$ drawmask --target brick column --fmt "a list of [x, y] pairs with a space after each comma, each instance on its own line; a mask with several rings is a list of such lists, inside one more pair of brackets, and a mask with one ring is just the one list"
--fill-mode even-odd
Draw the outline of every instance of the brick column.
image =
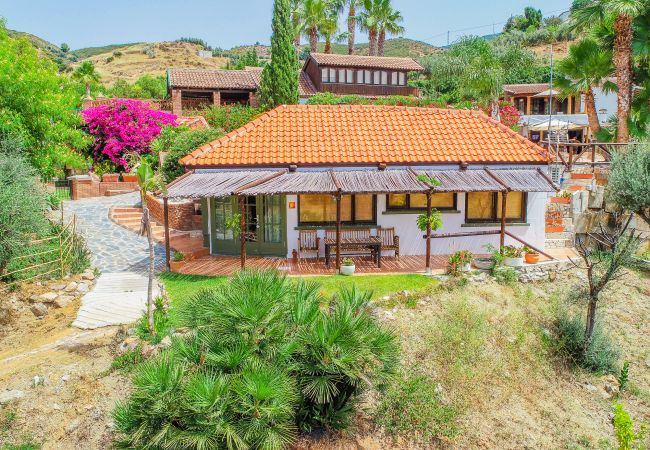
[[181, 90], [177, 89], [173, 89], [172, 92], [172, 113], [179, 116], [182, 115], [182, 99]]
[[258, 107], [259, 105], [257, 100], [256, 93], [255, 91], [251, 91], [250, 93], [249, 91], [249, 105], [252, 107]]
[[212, 101], [213, 105], [218, 106], [221, 104], [220, 91], [217, 90], [212, 92]]

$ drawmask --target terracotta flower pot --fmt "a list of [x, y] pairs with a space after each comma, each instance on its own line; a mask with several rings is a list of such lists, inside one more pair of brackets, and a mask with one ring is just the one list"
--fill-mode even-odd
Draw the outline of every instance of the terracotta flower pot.
[[183, 260], [179, 261], [170, 261], [170, 268], [172, 272], [177, 272], [185, 265], [185, 261]]
[[525, 259], [526, 263], [530, 264], [534, 264], [539, 262], [539, 259], [540, 257], [539, 253], [526, 253], [525, 255]]
[[571, 198], [561, 197], [551, 197], [551, 203], [565, 204], [569, 204], [571, 202]]
[[123, 174], [122, 177], [123, 181], [126, 182], [136, 182], [138, 181], [137, 176], [138, 175], [132, 174]]
[[119, 174], [109, 174], [107, 173], [102, 175], [102, 181], [105, 182], [118, 182], [119, 178]]

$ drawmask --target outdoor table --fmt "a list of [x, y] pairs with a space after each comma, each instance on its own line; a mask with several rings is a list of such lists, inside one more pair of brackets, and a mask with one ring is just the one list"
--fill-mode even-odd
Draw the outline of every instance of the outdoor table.
[[[381, 268], [381, 255], [382, 241], [380, 237], [376, 236], [372, 236], [365, 238], [347, 238], [341, 237], [340, 242], [340, 246], [341, 250], [351, 250], [363, 248], [371, 249], [372, 253], [373, 259], [377, 264], [378, 268]], [[333, 248], [336, 249], [336, 239], [332, 238], [325, 238], [325, 256], [327, 268], [330, 264], [330, 256]]]

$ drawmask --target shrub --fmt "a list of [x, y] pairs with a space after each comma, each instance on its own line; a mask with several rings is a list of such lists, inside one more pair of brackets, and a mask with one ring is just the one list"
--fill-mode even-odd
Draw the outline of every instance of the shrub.
[[494, 277], [496, 282], [502, 284], [507, 285], [511, 285], [515, 283], [519, 280], [519, 273], [514, 269], [509, 267], [495, 266], [492, 270], [492, 274]]
[[596, 326], [589, 349], [585, 352], [585, 325], [584, 320], [579, 317], [570, 317], [566, 314], [562, 312], [557, 321], [557, 330], [558, 336], [557, 347], [560, 353], [565, 355], [576, 365], [592, 372], [599, 373], [614, 373], [616, 369], [618, 354], [610, 339], [603, 331], [600, 327]]
[[204, 290], [182, 303], [178, 310], [179, 321], [193, 331], [184, 337], [174, 337], [171, 349], [137, 368], [133, 379], [134, 389], [129, 399], [115, 408], [114, 418], [121, 435], [117, 444], [124, 447], [197, 448], [281, 448], [293, 440], [298, 428], [309, 430], [315, 427], [337, 428], [345, 426], [354, 410], [355, 401], [368, 385], [378, 386], [390, 379], [397, 356], [395, 338], [379, 326], [368, 310], [368, 296], [350, 288], [329, 301], [319, 295], [319, 285], [304, 282], [292, 283], [274, 272], [241, 272], [214, 290]]
[[381, 395], [377, 409], [374, 414], [375, 420], [378, 426], [382, 427], [387, 434], [395, 436], [408, 436], [416, 441], [430, 443], [436, 438], [442, 437], [451, 438], [458, 433], [456, 419], [459, 413], [454, 407], [442, 404], [434, 382], [426, 377], [415, 373], [403, 373], [392, 382], [389, 388]]
[[180, 165], [179, 160], [205, 143], [212, 141], [224, 135], [220, 130], [212, 128], [189, 130], [185, 132], [179, 133], [174, 137], [171, 145], [162, 166], [162, 173], [166, 181], [170, 182], [184, 173], [184, 168]]
[[614, 415], [613, 422], [615, 434], [618, 444], [619, 450], [626, 450], [641, 449], [645, 448], [643, 441], [645, 440], [647, 429], [644, 423], [640, 426], [638, 431], [635, 431], [633, 422], [630, 416], [624, 409], [622, 404], [618, 403], [614, 407]]
[[221, 106], [211, 106], [207, 108], [201, 113], [205, 118], [209, 125], [214, 128], [220, 129], [227, 133], [236, 129], [248, 123], [258, 117], [263, 111], [262, 109], [239, 105], [232, 105], [227, 107]]

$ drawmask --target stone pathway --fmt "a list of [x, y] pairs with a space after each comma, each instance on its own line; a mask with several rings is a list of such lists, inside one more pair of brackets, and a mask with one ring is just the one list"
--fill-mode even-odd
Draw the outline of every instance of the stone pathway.
[[[77, 219], [77, 228], [86, 238], [88, 247], [92, 254], [92, 265], [100, 270], [101, 274], [93, 290], [84, 296], [76, 319], [72, 325], [84, 329], [92, 329], [107, 326], [132, 323], [138, 320], [146, 308], [149, 260], [147, 239], [112, 222], [108, 216], [110, 207], [118, 205], [131, 206], [139, 202], [139, 193], [131, 193], [122, 195], [64, 202], [64, 214], [69, 218], [74, 213]], [[155, 243], [155, 266], [158, 271], [164, 267], [164, 247]], [[158, 281], [154, 280], [154, 296], [159, 294]]]

